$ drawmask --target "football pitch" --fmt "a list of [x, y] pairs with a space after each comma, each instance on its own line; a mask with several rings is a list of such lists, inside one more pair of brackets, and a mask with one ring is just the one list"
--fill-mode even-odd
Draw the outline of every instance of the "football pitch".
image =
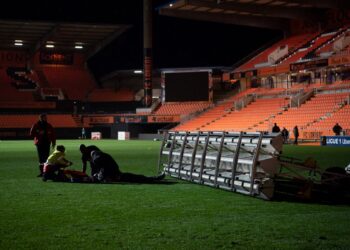
[[[284, 201], [267, 201], [167, 177], [167, 184], [95, 184], [44, 182], [36, 176], [38, 172], [36, 151], [32, 141], [0, 141], [0, 249], [350, 249], [350, 206]], [[89, 145], [94, 144], [114, 157], [123, 171], [151, 175], [156, 175], [160, 146], [161, 142], [132, 140], [128, 141], [104, 140], [99, 141], [81, 140], [60, 140], [56, 143], [66, 146], [66, 158], [74, 162], [72, 169], [81, 170], [81, 157], [78, 146], [82, 143]], [[310, 156], [314, 157], [322, 168], [333, 166], [344, 167], [350, 163], [350, 148], [286, 145], [283, 150], [283, 155], [305, 159]]]

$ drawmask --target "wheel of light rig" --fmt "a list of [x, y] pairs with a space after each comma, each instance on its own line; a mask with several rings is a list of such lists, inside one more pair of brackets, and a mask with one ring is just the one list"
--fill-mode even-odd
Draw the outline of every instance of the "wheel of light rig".
[[340, 201], [349, 201], [350, 197], [350, 191], [349, 193], [350, 185], [350, 175], [347, 174], [344, 168], [338, 167], [330, 167], [325, 170], [325, 171], [321, 176], [321, 181], [322, 185], [326, 188], [328, 192], [331, 196], [333, 200]]

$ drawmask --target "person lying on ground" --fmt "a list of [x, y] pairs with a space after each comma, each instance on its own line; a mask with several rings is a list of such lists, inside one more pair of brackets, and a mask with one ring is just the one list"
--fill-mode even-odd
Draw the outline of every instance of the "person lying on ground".
[[122, 182], [145, 183], [153, 183], [161, 180], [165, 178], [165, 173], [155, 176], [150, 177], [138, 174], [128, 173], [124, 173], [119, 169], [119, 165], [117, 163], [112, 157], [112, 156], [108, 154], [98, 150], [94, 150], [91, 152], [91, 156], [90, 160], [93, 164], [95, 173], [92, 177], [94, 182]]

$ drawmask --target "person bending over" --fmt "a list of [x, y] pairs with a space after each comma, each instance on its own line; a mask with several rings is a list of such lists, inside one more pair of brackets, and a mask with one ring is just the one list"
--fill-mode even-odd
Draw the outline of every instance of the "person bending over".
[[63, 169], [67, 167], [72, 165], [72, 162], [68, 161], [65, 157], [65, 147], [62, 145], [57, 145], [56, 149], [48, 158], [45, 164], [44, 164], [42, 180], [45, 181], [49, 180], [49, 179], [57, 181], [65, 181], [66, 178], [63, 172]]
[[92, 165], [94, 164], [91, 160], [91, 152], [95, 150], [96, 151], [101, 151], [99, 148], [94, 145], [86, 146], [83, 144], [81, 144], [79, 148], [82, 155], [82, 159], [81, 157], [82, 163], [82, 172], [85, 173], [86, 173], [87, 166], [87, 162], [90, 162], [91, 172], [91, 176], [92, 176], [97, 172], [94, 172], [96, 168]]
[[97, 150], [91, 151], [91, 161], [93, 164], [95, 173], [92, 177], [94, 181], [99, 182], [126, 182], [147, 183], [151, 183], [156, 182], [162, 180], [165, 176], [165, 172], [157, 176], [149, 177], [142, 175], [130, 173], [124, 173], [120, 171], [119, 166], [115, 160], [108, 154]]

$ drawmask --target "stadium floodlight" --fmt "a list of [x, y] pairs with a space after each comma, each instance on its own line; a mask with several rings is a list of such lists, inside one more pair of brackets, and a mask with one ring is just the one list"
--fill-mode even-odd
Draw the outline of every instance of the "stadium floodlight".
[[17, 46], [23, 46], [23, 40], [14, 40], [14, 45]]
[[159, 168], [163, 167], [165, 172], [171, 176], [198, 183], [258, 197], [265, 199], [271, 199], [274, 193], [272, 177], [279, 172], [277, 156], [280, 152], [282, 147], [282, 136], [276, 133], [270, 134], [266, 133], [224, 132], [170, 132], [165, 136], [162, 146], [159, 163]]
[[311, 158], [302, 161], [297, 159], [282, 156], [283, 139], [280, 133], [254, 132], [190, 132], [172, 131], [165, 134], [161, 147], [158, 165], [158, 171], [163, 171], [173, 177], [197, 183], [248, 195], [268, 200], [281, 196], [291, 196], [304, 199], [338, 197], [350, 200], [350, 175], [345, 174], [345, 170], [332, 167], [323, 171], [318, 168], [316, 162]]
[[75, 44], [74, 48], [77, 49], [83, 49], [83, 43], [81, 42], [75, 42]]
[[53, 41], [47, 41], [45, 47], [48, 48], [54, 48], [55, 46]]

